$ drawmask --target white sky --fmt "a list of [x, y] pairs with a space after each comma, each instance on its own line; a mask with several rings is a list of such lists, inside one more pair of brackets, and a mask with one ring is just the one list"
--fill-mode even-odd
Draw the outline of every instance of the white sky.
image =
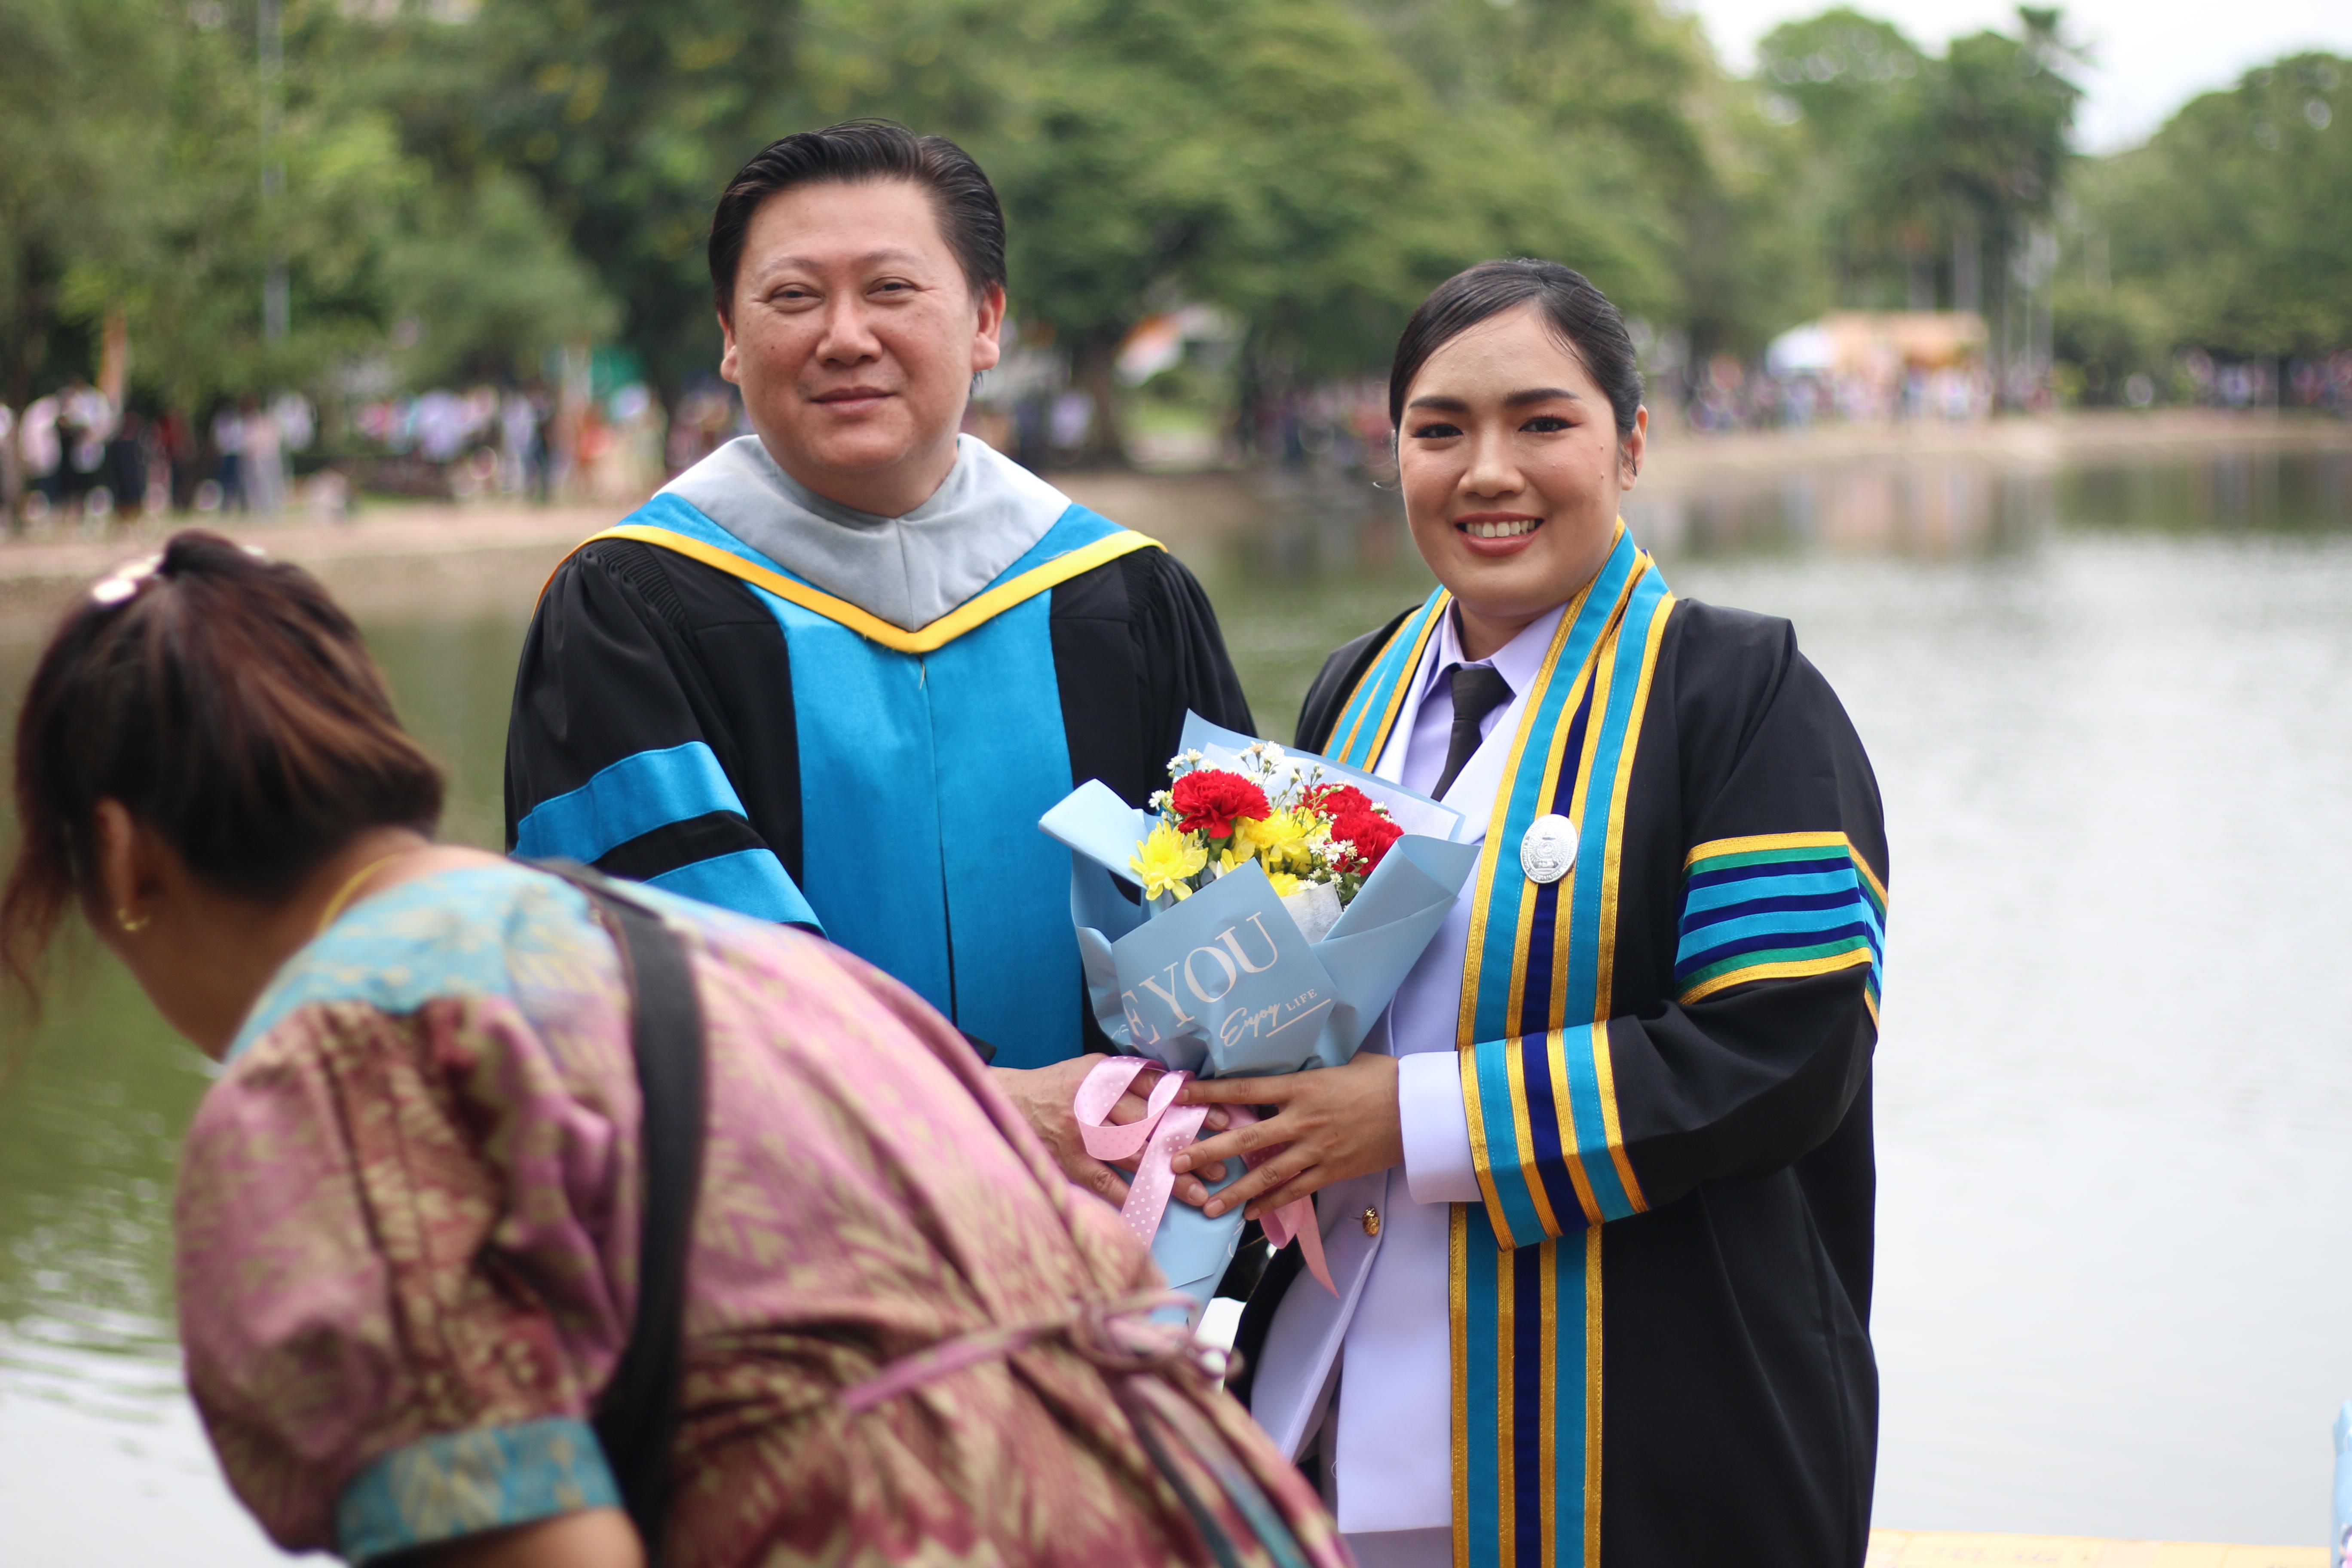
[[[2200, 92], [2231, 85], [2246, 69], [2286, 54], [2314, 47], [2352, 56], [2352, 0], [2239, 0], [2222, 6], [2209, 0], [2071, 0], [2063, 7], [2069, 37], [2092, 44], [2097, 67], [2084, 79], [2088, 95], [2077, 118], [2077, 143], [2088, 152], [2109, 152], [2141, 141], [2183, 103]], [[1938, 51], [1951, 37], [1988, 27], [2013, 30], [2013, 0], [1849, 0], [1856, 9], [1895, 22], [1923, 47]], [[1703, 19], [1727, 67], [1741, 73], [1752, 68], [1755, 42], [1780, 22], [1817, 15], [1834, 0], [1681, 0]]]

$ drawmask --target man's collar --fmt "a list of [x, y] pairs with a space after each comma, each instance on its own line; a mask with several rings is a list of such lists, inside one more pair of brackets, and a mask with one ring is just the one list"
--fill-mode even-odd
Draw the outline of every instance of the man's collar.
[[971, 437], [961, 437], [958, 462], [934, 495], [905, 517], [888, 520], [853, 510], [817, 496], [781, 469], [755, 435], [730, 442], [665, 487], [719, 527], [805, 581], [902, 629], [914, 630], [944, 616], [983, 589], [1038, 541], [1071, 503], [1055, 489]]

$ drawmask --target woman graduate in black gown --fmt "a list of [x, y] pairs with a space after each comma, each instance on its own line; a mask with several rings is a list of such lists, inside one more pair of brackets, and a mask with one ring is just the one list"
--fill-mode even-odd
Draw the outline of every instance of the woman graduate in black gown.
[[1870, 1105], [1888, 868], [1876, 784], [1853, 726], [1785, 621], [1676, 598], [1617, 514], [1644, 457], [1647, 417], [1619, 312], [1578, 273], [1547, 262], [1475, 267], [1433, 292], [1404, 331], [1390, 383], [1402, 492], [1413, 536], [1442, 586], [1423, 604], [1334, 653], [1306, 700], [1297, 743], [1444, 798], [1486, 826], [1480, 868], [1363, 1052], [1339, 1070], [1192, 1084], [1189, 1100], [1273, 1105], [1273, 1116], [1201, 1144], [1197, 1163], [1286, 1144], [1223, 1196], [1254, 1215], [1315, 1190], [1340, 1295], [1288, 1287], [1293, 1259], [1276, 1260], [1243, 1322], [1254, 1412], [1326, 1477], [1349, 1543], [1364, 1564], [1859, 1565], [1864, 1558], [1874, 1455], [1875, 1372], [1868, 1334], [1874, 1183]]

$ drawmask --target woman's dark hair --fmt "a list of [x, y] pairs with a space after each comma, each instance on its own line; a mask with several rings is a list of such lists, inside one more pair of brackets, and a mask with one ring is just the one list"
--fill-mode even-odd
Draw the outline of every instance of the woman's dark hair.
[[733, 293], [748, 229], [757, 210], [772, 196], [803, 184], [904, 179], [929, 194], [943, 237], [955, 253], [973, 298], [1006, 282], [1004, 216], [993, 186], [975, 161], [955, 143], [940, 136], [918, 136], [902, 124], [866, 118], [789, 135], [769, 145], [747, 163], [721, 194], [712, 219], [709, 246], [709, 265], [718, 310], [730, 321]]
[[1412, 379], [1440, 348], [1480, 321], [1524, 305], [1536, 304], [1563, 345], [1578, 358], [1610, 401], [1620, 437], [1632, 434], [1643, 387], [1633, 343], [1619, 309], [1580, 273], [1552, 261], [1522, 258], [1490, 260], [1467, 268], [1444, 282], [1426, 298], [1408, 322], [1397, 346], [1388, 386], [1391, 426], [1402, 428], [1404, 402]]
[[18, 720], [12, 775], [21, 847], [0, 898], [0, 970], [31, 991], [39, 958], [73, 899], [98, 896], [93, 837], [96, 805], [113, 798], [173, 847], [196, 878], [216, 891], [265, 903], [285, 897], [358, 833], [383, 826], [432, 831], [444, 804], [441, 771], [398, 723], [383, 681], [352, 622], [306, 571], [266, 559], [216, 534], [191, 530], [173, 536], [160, 556], [128, 566], [99, 583], [67, 616], [38, 663]]

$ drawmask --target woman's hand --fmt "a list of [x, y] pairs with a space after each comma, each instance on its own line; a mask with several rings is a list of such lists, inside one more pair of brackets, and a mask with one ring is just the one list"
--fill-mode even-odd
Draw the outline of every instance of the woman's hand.
[[1334, 1183], [1398, 1165], [1403, 1159], [1396, 1059], [1366, 1050], [1340, 1068], [1301, 1071], [1276, 1077], [1202, 1079], [1186, 1085], [1180, 1100], [1192, 1104], [1251, 1104], [1274, 1111], [1257, 1122], [1202, 1141], [1173, 1160], [1179, 1174], [1260, 1150], [1285, 1147], [1208, 1202], [1202, 1212], [1213, 1217], [1242, 1203], [1245, 1218], [1253, 1220]]
[[[990, 1068], [997, 1086], [1013, 1102], [1070, 1180], [1117, 1207], [1127, 1199], [1128, 1184], [1111, 1167], [1087, 1153], [1072, 1107], [1079, 1085], [1092, 1068], [1108, 1058], [1097, 1052], [1035, 1069]], [[1159, 1080], [1156, 1073], [1140, 1074], [1113, 1109], [1109, 1120], [1117, 1125], [1136, 1121], [1146, 1113], [1149, 1090]], [[1223, 1165], [1213, 1163], [1193, 1175], [1180, 1174], [1172, 1192], [1177, 1200], [1198, 1208], [1209, 1196], [1204, 1183], [1223, 1179]], [[1213, 1109], [1203, 1125], [1203, 1131], [1220, 1131], [1229, 1123], [1226, 1111]], [[1120, 1168], [1133, 1172], [1139, 1157], [1119, 1163]], [[1180, 1173], [1195, 1169], [1179, 1163]]]

